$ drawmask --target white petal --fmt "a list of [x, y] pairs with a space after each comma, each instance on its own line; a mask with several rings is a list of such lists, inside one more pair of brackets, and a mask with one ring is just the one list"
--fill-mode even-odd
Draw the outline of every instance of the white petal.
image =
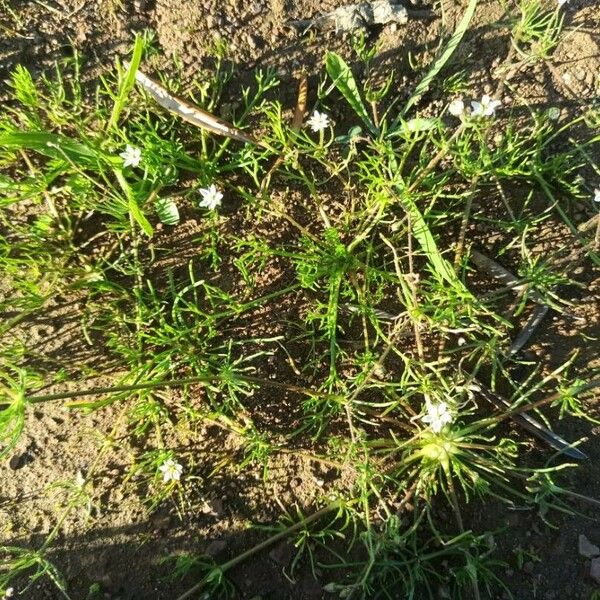
[[478, 115], [482, 113], [483, 109], [482, 105], [478, 102], [473, 100], [472, 102], [471, 100], [472, 114], [474, 115]]
[[461, 116], [464, 112], [465, 107], [464, 102], [460, 99], [454, 99], [449, 105], [448, 109], [450, 113], [455, 116]]

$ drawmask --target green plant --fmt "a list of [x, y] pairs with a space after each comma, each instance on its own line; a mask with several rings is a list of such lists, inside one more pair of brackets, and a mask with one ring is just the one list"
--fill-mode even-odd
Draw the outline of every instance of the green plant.
[[[170, 559], [173, 579], [196, 576], [200, 579], [180, 600], [198, 593], [226, 597], [236, 594], [226, 572], [269, 546], [290, 536], [296, 549], [288, 574], [292, 580], [304, 564], [315, 577], [332, 576], [325, 589], [345, 598], [481, 597], [502, 586], [489, 531], [472, 531], [465, 507], [481, 501], [535, 507], [547, 522], [555, 512], [568, 512], [571, 499], [594, 501], [565, 487], [559, 456], [576, 446], [553, 434], [546, 406], [558, 407], [559, 416], [590, 417], [581, 396], [598, 385], [574, 369], [574, 355], [552, 370], [533, 369], [513, 351], [514, 335], [532, 304], [569, 312], [562, 288], [573, 285], [572, 265], [560, 261], [562, 246], [549, 255], [536, 242], [542, 227], [564, 227], [583, 246], [578, 261], [599, 262], [591, 239], [571, 223], [569, 204], [585, 195], [579, 174], [598, 138], [597, 131], [575, 145], [561, 143], [574, 126], [596, 127], [592, 113], [558, 125], [542, 110], [518, 114], [489, 96], [457, 110], [416, 113], [431, 93], [466, 93], [465, 75], [448, 73], [442, 86], [434, 87], [469, 28], [477, 1], [470, 1], [455, 32], [400, 107], [393, 73], [377, 88], [368, 79], [377, 50], [358, 37], [353, 48], [368, 72], [363, 83], [340, 53], [327, 53], [324, 80], [317, 91], [320, 112], [333, 105], [349, 121], [348, 133], [336, 137], [332, 121], [322, 112], [309, 128], [289, 123], [275, 93], [279, 84], [274, 71], [260, 71], [229, 108], [231, 124], [242, 131], [261, 120], [260, 140], [222, 138], [184, 122], [157, 106], [145, 87], [136, 87], [136, 74], [150, 50], [148, 37], [137, 36], [130, 62], [102, 78], [92, 103], [81, 89], [78, 57], [37, 83], [22, 66], [12, 73], [10, 118], [0, 120], [1, 207], [0, 266], [8, 290], [0, 304], [10, 314], [0, 327], [0, 452], [6, 457], [17, 444], [30, 414], [50, 401], [83, 413], [119, 408], [118, 424], [101, 435], [100, 453], [89, 472], [54, 484], [62, 499], [57, 523], [39, 550], [9, 547], [0, 586], [19, 576], [49, 576], [65, 595], [65, 585], [46, 557], [69, 513], [91, 512], [99, 500], [95, 473], [124, 438], [132, 442], [119, 484], [125, 493], [138, 495], [149, 512], [171, 501], [183, 522], [198, 509], [206, 483], [259, 471], [263, 486], [271, 480], [273, 463], [291, 456], [335, 471], [334, 482], [316, 488], [314, 509], [282, 507], [282, 517], [265, 540], [220, 565], [206, 557], [187, 553]], [[28, 319], [69, 301], [81, 308], [72, 320], [90, 355], [67, 357], [59, 369], [45, 367], [27, 335]], [[527, 0], [511, 25], [511, 44], [524, 66], [549, 59], [560, 34], [563, 17]], [[192, 84], [185, 100], [217, 113], [234, 74], [219, 44], [213, 70]], [[506, 431], [503, 422], [525, 412], [559, 453], [543, 460], [522, 456], [532, 440], [525, 430]], [[207, 426], [226, 435], [229, 446], [201, 448]], [[163, 94], [186, 92], [178, 75], [162, 79]], [[478, 227], [493, 228], [495, 242], [488, 247], [502, 264], [485, 259], [487, 240]], [[90, 380], [99, 375], [109, 381], [97, 388]], [[27, 204], [33, 218], [24, 218], [20, 208]]]

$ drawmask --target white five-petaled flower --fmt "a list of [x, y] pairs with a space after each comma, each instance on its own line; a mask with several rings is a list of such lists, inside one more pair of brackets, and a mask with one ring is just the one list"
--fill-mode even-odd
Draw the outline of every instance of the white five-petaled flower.
[[501, 101], [492, 99], [489, 95], [486, 94], [482, 96], [481, 102], [471, 101], [472, 112], [471, 115], [478, 117], [484, 117], [493, 116], [497, 108], [501, 105]]
[[14, 593], [14, 588], [10, 587], [5, 590], [4, 595], [2, 600], [5, 600], [13, 597]]
[[171, 481], [179, 481], [183, 472], [183, 468], [181, 464], [177, 463], [171, 458], [165, 461], [158, 469], [163, 473], [163, 480], [165, 483]]
[[311, 128], [315, 132], [319, 132], [324, 130], [328, 127], [330, 122], [327, 114], [315, 110], [312, 115], [308, 120], [307, 123]]
[[593, 201], [596, 203], [600, 203], [600, 188], [595, 188], [594, 190], [594, 194]]
[[437, 404], [432, 404], [428, 403], [427, 410], [427, 414], [421, 418], [422, 422], [429, 424], [434, 433], [439, 433], [445, 425], [451, 423], [453, 419], [446, 402], [441, 402]]
[[454, 116], [459, 117], [463, 115], [465, 110], [465, 106], [462, 99], [454, 99], [449, 105], [448, 109], [450, 113]]
[[223, 197], [223, 194], [218, 190], [214, 184], [212, 184], [207, 188], [203, 188], [199, 190], [201, 195], [203, 199], [199, 204], [200, 207], [206, 208], [210, 210], [214, 210], [218, 206], [220, 205]]
[[127, 143], [126, 150], [118, 155], [123, 159], [123, 166], [126, 167], [130, 166], [134, 167], [138, 166], [141, 160], [141, 150], [128, 144]]

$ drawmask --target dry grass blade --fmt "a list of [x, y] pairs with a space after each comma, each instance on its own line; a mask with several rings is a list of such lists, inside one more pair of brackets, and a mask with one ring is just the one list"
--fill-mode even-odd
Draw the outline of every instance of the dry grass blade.
[[194, 125], [220, 135], [243, 142], [254, 144], [259, 144], [259, 142], [231, 124], [192, 104], [178, 97], [171, 94], [167, 89], [138, 70], [135, 73], [136, 82], [148, 93], [154, 98], [159, 105], [188, 122]]
[[[306, 75], [302, 73], [298, 85], [298, 95], [291, 126], [291, 131], [298, 132], [302, 127], [306, 111], [308, 91], [308, 81]], [[274, 172], [284, 161], [284, 155], [282, 152], [278, 157], [269, 170], [261, 184], [261, 192], [265, 192], [270, 183], [271, 177]]]

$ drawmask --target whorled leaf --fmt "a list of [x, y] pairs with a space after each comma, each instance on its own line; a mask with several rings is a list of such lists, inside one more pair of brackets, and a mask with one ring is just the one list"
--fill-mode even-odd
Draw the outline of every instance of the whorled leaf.
[[173, 226], [178, 224], [180, 220], [180, 214], [176, 203], [170, 198], [159, 198], [155, 203], [156, 214], [162, 223], [168, 225]]

